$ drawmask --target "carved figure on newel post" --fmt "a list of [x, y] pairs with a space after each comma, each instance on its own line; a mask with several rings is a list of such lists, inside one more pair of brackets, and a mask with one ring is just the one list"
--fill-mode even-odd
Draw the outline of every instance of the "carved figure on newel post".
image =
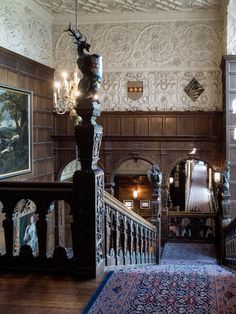
[[104, 185], [104, 173], [97, 165], [102, 137], [102, 127], [96, 123], [96, 118], [101, 114], [101, 106], [99, 102], [97, 93], [102, 81], [102, 57], [97, 54], [89, 54], [90, 46], [86, 38], [78, 29], [74, 30], [70, 25], [67, 31], [75, 40], [74, 42], [77, 46], [77, 64], [83, 76], [79, 83], [78, 89], [80, 94], [77, 98], [75, 111], [77, 115], [81, 117], [81, 123], [75, 126], [75, 135], [78, 159], [81, 164], [81, 169], [74, 173], [73, 179], [75, 194], [74, 206], [72, 210], [73, 220], [72, 225], [71, 223], [74, 258], [78, 263], [78, 271], [85, 275], [87, 274], [91, 277], [95, 277], [103, 270], [105, 261], [104, 256], [105, 239], [104, 236], [104, 203], [103, 199]]
[[154, 220], [159, 216], [160, 206], [160, 189], [162, 181], [162, 174], [160, 171], [159, 167], [155, 165], [154, 164], [148, 174], [148, 177], [151, 183], [152, 189], [152, 203], [151, 201], [152, 207], [152, 219]]
[[151, 203], [152, 215], [151, 222], [156, 226], [157, 230], [156, 247], [157, 245], [156, 253], [156, 257], [157, 263], [159, 263], [160, 255], [160, 249], [161, 245], [160, 240], [161, 240], [160, 233], [161, 229], [160, 222], [160, 203], [161, 205], [160, 199], [160, 195], [161, 197], [160, 191], [162, 180], [162, 174], [160, 171], [159, 167], [155, 165], [153, 165], [151, 169], [148, 173], [148, 177], [151, 183], [152, 190], [151, 194], [152, 196]]
[[231, 202], [230, 197], [231, 199], [230, 188], [230, 168], [229, 163], [227, 160], [225, 163], [225, 167], [223, 171], [222, 178], [222, 210], [223, 222], [223, 226], [225, 226], [229, 224], [231, 220], [230, 218], [231, 212]]

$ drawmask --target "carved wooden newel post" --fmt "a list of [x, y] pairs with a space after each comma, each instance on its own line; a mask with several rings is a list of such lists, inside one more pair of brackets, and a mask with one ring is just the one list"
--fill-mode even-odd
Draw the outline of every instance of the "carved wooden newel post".
[[104, 175], [102, 170], [97, 167], [97, 163], [102, 136], [102, 127], [96, 124], [95, 119], [101, 113], [100, 104], [96, 102], [88, 100], [78, 101], [77, 109], [83, 120], [82, 124], [75, 127], [75, 135], [78, 152], [78, 158], [81, 164], [82, 170], [76, 171], [73, 178], [75, 193], [75, 202], [73, 212], [72, 234], [74, 257], [78, 262], [78, 270], [87, 275], [94, 277], [104, 268], [104, 204], [103, 200], [104, 182]]
[[231, 219], [230, 220], [231, 212], [231, 202], [230, 198], [231, 198], [229, 182], [230, 178], [230, 170], [228, 161], [226, 161], [225, 166], [223, 173], [223, 179], [222, 198], [222, 217], [223, 227], [225, 227], [230, 223]]
[[77, 147], [77, 155], [81, 165], [81, 170], [75, 172], [73, 177], [74, 187], [74, 205], [72, 209], [73, 221], [71, 225], [74, 257], [78, 266], [77, 269], [79, 274], [91, 277], [95, 277], [104, 269], [105, 261], [104, 250], [105, 252], [104, 223], [104, 204], [103, 200], [104, 184], [104, 174], [102, 170], [97, 167], [102, 136], [102, 127], [96, 123], [96, 118], [101, 114], [101, 107], [99, 102], [94, 100], [96, 98], [98, 89], [100, 87], [102, 76], [102, 57], [96, 54], [90, 55], [85, 53], [84, 50], [89, 51], [90, 45], [86, 42], [86, 38], [77, 30], [72, 30], [69, 26], [68, 30], [76, 40], [78, 56], [77, 63], [83, 75], [78, 87], [80, 95], [77, 99], [76, 108], [76, 115], [82, 117], [82, 123], [75, 126], [75, 136]]
[[223, 175], [222, 198], [221, 204], [222, 208], [222, 227], [221, 246], [221, 258], [223, 258], [225, 254], [224, 249], [225, 249], [224, 242], [225, 240], [223, 234], [224, 236], [224, 231], [231, 221], [230, 215], [231, 213], [231, 202], [230, 197], [231, 199], [230, 188], [230, 184], [229, 186], [230, 180], [230, 170], [229, 163], [227, 160], [225, 163], [225, 167], [223, 173]]
[[151, 204], [152, 214], [152, 218], [151, 222], [156, 226], [157, 230], [157, 234], [156, 245], [157, 245], [156, 250], [156, 262], [159, 263], [160, 253], [160, 227], [161, 229], [160, 222], [160, 203], [161, 205], [160, 198], [160, 190], [162, 179], [162, 175], [159, 168], [155, 165], [153, 165], [148, 175], [151, 182], [152, 190], [152, 197]]

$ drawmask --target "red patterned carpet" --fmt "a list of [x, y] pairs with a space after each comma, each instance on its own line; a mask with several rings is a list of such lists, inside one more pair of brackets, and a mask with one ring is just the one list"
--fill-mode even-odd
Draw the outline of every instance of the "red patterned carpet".
[[[180, 243], [176, 248], [168, 248], [164, 253], [163, 260], [165, 261], [162, 265], [145, 268], [113, 272], [109, 273], [107, 277], [96, 294], [92, 299], [83, 313], [98, 314], [164, 314], [168, 313], [173, 314], [177, 313], [192, 314], [236, 314], [236, 273], [217, 265], [213, 260], [212, 252], [210, 247], [203, 249], [201, 253], [196, 257], [199, 262], [204, 251], [211, 252], [209, 256], [203, 254], [203, 263], [198, 263], [194, 265], [190, 264], [190, 260], [196, 254], [196, 246], [193, 250], [185, 245], [181, 247]], [[181, 260], [182, 262], [177, 265], [173, 265], [173, 260], [176, 260], [176, 256], [181, 255], [181, 250], [183, 254]], [[170, 262], [168, 265], [167, 260], [171, 249], [173, 254], [169, 258]], [[184, 256], [187, 262], [183, 264]], [[209, 263], [207, 262], [209, 257]]]

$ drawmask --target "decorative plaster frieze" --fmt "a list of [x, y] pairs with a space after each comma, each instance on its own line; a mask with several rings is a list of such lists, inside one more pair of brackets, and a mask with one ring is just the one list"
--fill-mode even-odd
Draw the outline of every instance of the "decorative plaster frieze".
[[[145, 23], [105, 24], [83, 25], [80, 29], [83, 34], [85, 34], [92, 46], [94, 52], [101, 54], [103, 56], [104, 70], [115, 71], [119, 68], [130, 69], [144, 68], [174, 67], [218, 67], [222, 56], [222, 47], [223, 27], [222, 22], [218, 21], [210, 22], [181, 22], [171, 22]], [[71, 68], [71, 60], [76, 60], [76, 48], [68, 34], [64, 33], [65, 26], [54, 26], [54, 59], [56, 68]]]
[[[221, 81], [221, 72], [220, 71], [198, 72], [141, 72], [129, 72], [125, 73], [123, 72], [105, 73], [100, 94], [100, 99], [103, 111], [134, 111], [138, 110], [145, 111], [212, 111], [222, 110], [222, 97], [221, 92], [222, 88]], [[185, 86], [191, 81], [194, 76], [203, 87], [204, 91], [194, 103], [184, 91]], [[127, 81], [138, 80], [143, 81], [143, 96], [139, 99], [135, 101], [129, 98], [127, 92]]]
[[228, 12], [227, 23], [227, 54], [230, 55], [236, 55], [236, 10], [235, 8], [235, 13], [233, 14], [230, 12]]
[[42, 12], [38, 13], [33, 6], [28, 6], [28, 1], [18, 0], [1, 0], [0, 3], [0, 45], [5, 48], [10, 50], [46, 65], [52, 66], [52, 20], [48, 20], [49, 13], [42, 19]]
[[[223, 28], [222, 21], [195, 22], [183, 21], [172, 21], [174, 22], [107, 24], [81, 25], [80, 30], [91, 44], [93, 52], [103, 55], [104, 75], [100, 98], [104, 111], [129, 110], [133, 111], [137, 110], [152, 111], [160, 110], [167, 111], [183, 111], [187, 110], [194, 111], [222, 110], [221, 91], [221, 74], [219, 67], [222, 55], [222, 46]], [[55, 25], [53, 29], [54, 53], [55, 67], [58, 73], [63, 69], [73, 73], [77, 60], [76, 46], [70, 36], [64, 32], [65, 26]], [[205, 90], [194, 103], [183, 90], [194, 76]], [[127, 81], [138, 81], [143, 81], [143, 96], [135, 101], [127, 97]]]

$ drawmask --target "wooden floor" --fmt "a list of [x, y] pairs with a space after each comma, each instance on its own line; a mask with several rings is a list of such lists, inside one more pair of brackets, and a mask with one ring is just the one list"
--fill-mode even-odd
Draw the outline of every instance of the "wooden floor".
[[81, 280], [66, 276], [57, 276], [34, 274], [25, 274], [13, 273], [9, 274], [0, 272], [0, 313], [3, 314], [42, 314], [46, 313], [53, 314], [60, 314], [64, 313], [77, 314], [82, 312], [88, 301], [104, 278], [105, 274], [96, 279], [86, 280]]

